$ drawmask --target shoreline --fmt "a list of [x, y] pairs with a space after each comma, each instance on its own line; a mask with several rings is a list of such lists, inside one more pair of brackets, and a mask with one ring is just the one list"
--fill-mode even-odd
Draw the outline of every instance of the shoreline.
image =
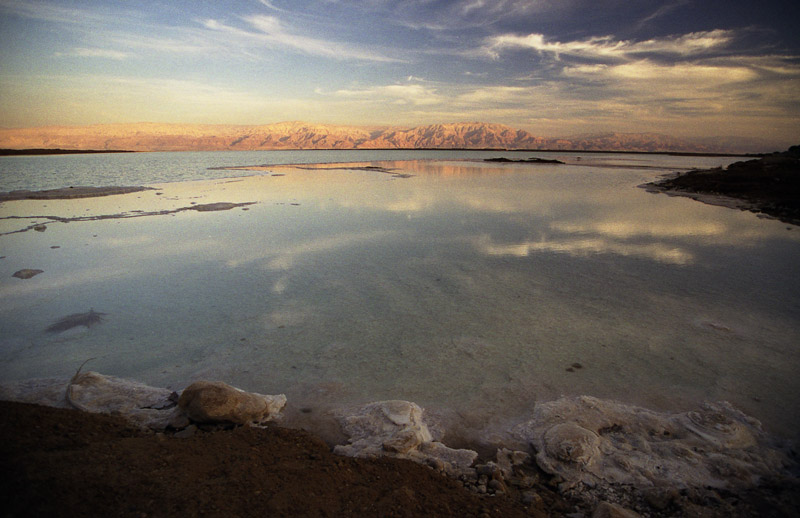
[[92, 154], [127, 153], [134, 153], [137, 151], [127, 150], [108, 150], [86, 149], [72, 149], [50, 148], [35, 148], [17, 149], [5, 148], [0, 150], [0, 156], [31, 156], [54, 155]]
[[379, 148], [286, 148], [247, 150], [222, 150], [216, 149], [176, 150], [172, 151], [156, 150], [145, 151], [123, 150], [62, 149], [58, 148], [0, 149], [0, 156], [26, 156], [80, 154], [127, 153], [191, 152], [215, 152], [220, 151], [245, 152], [262, 151], [266, 152], [275, 151], [322, 151], [326, 152], [337, 151], [466, 151], [474, 151], [526, 153], [536, 152], [553, 153], [621, 154], [657, 155], [678, 156], [714, 157], [759, 157], [765, 155], [761, 153], [725, 153], [707, 152], [661, 151], [611, 150], [555, 149], [547, 149], [525, 148], [518, 149], [500, 148], [475, 148], [407, 147], [391, 147]]
[[[374, 475], [377, 463], [390, 471], [355, 484], [389, 495], [386, 504], [395, 507], [398, 487], [408, 487], [416, 495], [425, 487], [436, 496], [428, 496], [426, 505], [445, 505], [439, 516], [464, 516], [463, 506], [477, 506], [492, 516], [569, 516], [577, 511], [585, 516], [600, 516], [610, 508], [629, 516], [699, 515], [712, 517], [761, 515], [788, 516], [800, 502], [800, 481], [794, 451], [777, 449], [771, 438], [761, 433], [759, 423], [723, 403], [680, 414], [663, 414], [585, 396], [538, 404], [532, 420], [515, 428], [515, 433], [529, 441], [528, 451], [499, 448], [494, 459], [478, 459], [475, 451], [450, 449], [429, 434], [422, 409], [405, 401], [374, 402], [337, 417], [347, 443], [328, 445], [313, 431], [281, 425], [286, 397], [243, 392], [220, 382], [196, 382], [178, 393], [92, 372], [78, 373], [71, 379], [29, 380], [0, 386], [4, 453], [22, 467], [32, 488], [43, 474], [25, 465], [44, 461], [57, 472], [82, 462], [82, 484], [105, 484], [99, 501], [120, 490], [142, 507], [170, 496], [179, 500], [196, 498], [196, 485], [208, 482], [202, 477], [184, 485], [185, 470], [204, 472], [225, 469], [224, 484], [234, 484], [233, 494], [265, 492], [263, 479], [250, 480], [253, 463], [276, 466], [266, 483], [271, 486], [288, 469], [296, 485], [284, 490], [309, 507], [321, 502], [299, 496], [330, 486], [340, 477]], [[290, 443], [277, 446], [288, 465], [252, 456], [252, 444], [276, 443], [289, 436]], [[172, 476], [129, 475], [130, 465], [155, 464], [155, 474], [165, 470], [161, 454], [170, 460]], [[216, 484], [208, 498], [218, 507], [240, 505]], [[373, 510], [374, 495], [366, 500], [355, 498], [358, 514], [384, 516], [387, 510]], [[352, 505], [354, 496], [347, 484], [333, 490]], [[319, 515], [307, 508], [293, 507], [289, 515]], [[210, 399], [200, 396], [207, 389], [227, 391]], [[89, 499], [71, 505], [115, 505]], [[104, 479], [109, 472], [115, 473], [110, 494]], [[431, 506], [402, 516], [428, 515]], [[53, 505], [61, 505], [57, 483]], [[113, 454], [95, 452], [100, 444]], [[71, 457], [62, 455], [65, 447], [76, 453]], [[37, 423], [20, 426], [19, 419]], [[134, 453], [128, 451], [134, 441], [138, 444]], [[402, 481], [389, 480], [401, 473]], [[263, 400], [267, 407], [252, 404]]]
[[800, 225], [800, 146], [794, 146], [785, 152], [768, 155], [756, 160], [736, 162], [723, 169], [719, 168], [702, 170], [694, 170], [666, 175], [659, 180], [641, 185], [647, 192], [686, 197], [708, 204], [748, 211], [794, 225]]

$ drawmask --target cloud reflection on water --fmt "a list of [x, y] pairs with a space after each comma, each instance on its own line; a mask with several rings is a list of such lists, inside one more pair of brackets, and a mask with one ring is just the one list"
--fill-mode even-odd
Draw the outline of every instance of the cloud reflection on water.
[[543, 241], [528, 241], [510, 244], [494, 244], [488, 236], [482, 236], [475, 240], [475, 247], [485, 254], [497, 256], [506, 256], [525, 257], [537, 252], [549, 252], [564, 253], [575, 256], [586, 257], [595, 254], [602, 254], [606, 253], [644, 258], [671, 264], [684, 265], [693, 262], [694, 256], [689, 252], [680, 248], [659, 243], [647, 243], [643, 244], [615, 241], [599, 237], [578, 239], [569, 238], [555, 239], [550, 239]]

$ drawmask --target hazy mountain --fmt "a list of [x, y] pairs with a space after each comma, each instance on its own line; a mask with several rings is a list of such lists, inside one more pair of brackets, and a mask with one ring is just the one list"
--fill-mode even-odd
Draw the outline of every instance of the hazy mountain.
[[713, 152], [773, 151], [765, 142], [735, 141], [719, 137], [693, 141], [652, 133], [616, 133], [560, 138], [542, 137], [504, 125], [477, 122], [442, 124], [405, 128], [371, 129], [360, 127], [314, 124], [302, 122], [283, 122], [267, 125], [215, 125], [140, 123], [79, 126], [59, 126], [13, 129], [0, 129], [0, 148], [21, 149], [42, 148], [150, 151], [226, 150], [398, 148], [536, 149]]

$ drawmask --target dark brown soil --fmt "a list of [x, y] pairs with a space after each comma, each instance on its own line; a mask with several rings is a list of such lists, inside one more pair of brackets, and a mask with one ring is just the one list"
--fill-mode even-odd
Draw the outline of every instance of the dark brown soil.
[[690, 171], [672, 178], [651, 184], [664, 191], [708, 194], [725, 196], [743, 201], [751, 211], [764, 213], [789, 223], [800, 224], [800, 146], [794, 146], [788, 151], [767, 156], [760, 159], [733, 163], [725, 169], [717, 169]]
[[[357, 459], [334, 455], [327, 444], [308, 432], [277, 427], [262, 428], [240, 427], [198, 429], [187, 437], [142, 431], [119, 417], [0, 400], [0, 466], [4, 475], [0, 487], [0, 516], [9, 517], [183, 517], [190, 516], [229, 517], [504, 517], [593, 516], [594, 506], [568, 500], [553, 491], [546, 477], [525, 492], [509, 484], [507, 495], [481, 496], [467, 491], [458, 480], [449, 479], [427, 467], [400, 459]], [[753, 516], [786, 518], [800, 516], [800, 481], [784, 477], [738, 493], [705, 489], [675, 490], [605, 497], [653, 517], [743, 518]], [[535, 498], [524, 498], [534, 492]]]
[[540, 508], [529, 509], [512, 496], [479, 496], [464, 489], [459, 482], [447, 478], [422, 465], [398, 459], [356, 459], [334, 455], [325, 443], [307, 432], [276, 427], [264, 428], [240, 427], [228, 430], [198, 431], [188, 438], [144, 432], [115, 417], [18, 403], [0, 402], [0, 457], [4, 474], [0, 502], [3, 516], [68, 516], [163, 517], [210, 516], [229, 517], [348, 516], [513, 517], [554, 515], [543, 511], [544, 505], [567, 512], [569, 508], [564, 503], [539, 502]]

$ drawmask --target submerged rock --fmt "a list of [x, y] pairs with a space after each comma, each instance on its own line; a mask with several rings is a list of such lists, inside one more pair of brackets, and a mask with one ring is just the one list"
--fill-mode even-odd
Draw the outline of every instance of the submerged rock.
[[758, 421], [736, 410], [728, 403], [707, 404], [700, 410], [676, 414], [662, 413], [597, 398], [582, 396], [543, 403], [537, 406], [532, 419], [515, 427], [511, 432], [514, 437], [530, 444], [536, 453], [535, 460], [544, 471], [563, 478], [562, 490], [581, 484], [588, 487], [621, 484], [642, 488], [656, 486], [734, 488], [752, 485], [761, 478], [784, 472], [791, 461], [785, 454], [770, 444]]
[[45, 331], [49, 333], [60, 333], [76, 327], [82, 326], [88, 328], [103, 322], [106, 313], [96, 312], [91, 307], [89, 312], [72, 314], [64, 317], [47, 327]]
[[335, 446], [334, 453], [355, 457], [371, 457], [388, 456], [408, 459], [443, 469], [448, 475], [455, 476], [469, 470], [477, 455], [476, 451], [460, 449], [452, 449], [439, 442], [434, 440], [422, 417], [423, 411], [416, 403], [397, 400], [370, 403], [349, 414], [340, 416], [340, 424], [344, 433], [349, 436], [349, 444]]
[[286, 395], [266, 395], [246, 392], [219, 381], [199, 381], [193, 383], [182, 392], [178, 403], [180, 408], [190, 420], [202, 423], [228, 423], [239, 424], [262, 423], [276, 419], [286, 403]]
[[33, 277], [44, 272], [40, 269], [21, 269], [12, 274], [13, 277], [21, 279], [28, 279]]
[[184, 209], [188, 210], [194, 210], [199, 212], [203, 212], [220, 211], [230, 210], [237, 207], [241, 207], [254, 204], [255, 202], [242, 203], [220, 202], [204, 204], [195, 205]]

